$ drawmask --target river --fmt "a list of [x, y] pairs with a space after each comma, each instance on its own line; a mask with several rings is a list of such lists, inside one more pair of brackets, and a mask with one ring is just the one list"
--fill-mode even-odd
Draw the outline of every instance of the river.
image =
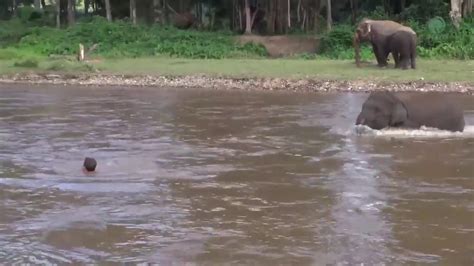
[[[150, 88], [5, 85], [0, 85], [0, 259], [3, 264], [41, 264], [153, 262], [163, 264], [204, 264], [353, 265], [359, 263], [366, 265], [419, 264], [474, 265], [474, 95], [452, 95], [464, 108], [467, 127], [465, 133], [449, 133], [433, 130], [397, 130], [356, 134], [354, 122], [367, 93], [300, 93]], [[98, 160], [97, 172], [87, 176], [80, 168], [86, 155]]]

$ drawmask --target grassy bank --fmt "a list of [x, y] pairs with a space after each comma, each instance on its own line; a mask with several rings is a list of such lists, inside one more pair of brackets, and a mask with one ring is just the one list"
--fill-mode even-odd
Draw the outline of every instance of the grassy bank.
[[103, 59], [87, 64], [77, 63], [61, 60], [38, 60], [38, 67], [23, 67], [15, 66], [15, 60], [0, 60], [0, 75], [28, 72], [61, 72], [84, 73], [100, 72], [106, 74], [141, 75], [168, 75], [172, 76], [195, 75], [204, 75], [214, 77], [253, 78], [265, 77], [274, 78], [304, 78], [319, 79], [381, 81], [418, 81], [422, 80], [436, 82], [463, 82], [474, 83], [474, 60], [418, 60], [418, 68], [414, 70], [403, 70], [393, 69], [392, 65], [385, 69], [380, 69], [373, 63], [367, 64], [361, 68], [356, 68], [352, 60], [326, 60], [322, 59], [308, 60], [284, 59], [221, 59], [217, 60], [166, 58], [160, 57], [146, 57], [148, 58], [108, 59]]
[[[74, 26], [62, 29], [42, 25], [38, 22], [21, 20], [16, 18], [8, 21], [0, 21], [0, 59], [17, 59], [26, 56], [74, 55], [77, 51], [79, 43], [85, 44], [86, 48], [96, 44], [95, 55], [108, 58], [126, 58], [158, 56], [173, 57], [192, 59], [258, 59], [268, 57], [268, 52], [264, 46], [250, 43], [242, 44], [236, 41], [240, 35], [235, 32], [222, 30], [218, 31], [181, 30], [169, 26], [151, 25], [133, 25], [126, 21], [115, 21], [111, 23], [102, 17], [87, 17], [79, 20]], [[418, 38], [417, 44], [418, 56], [425, 59], [461, 59], [465, 60], [474, 59], [474, 18], [465, 19], [458, 30], [449, 24], [436, 27], [436, 23], [422, 23], [415, 21], [409, 21], [409, 25], [417, 32]], [[300, 55], [298, 59], [319, 58], [346, 60], [355, 58], [352, 40], [356, 25], [343, 24], [335, 24], [331, 32], [320, 32], [316, 34], [320, 40], [320, 51], [318, 55], [312, 54]], [[362, 48], [362, 59], [374, 59], [371, 47], [366, 43]], [[314, 37], [316, 33], [306, 33]], [[285, 46], [280, 48], [285, 51]]]

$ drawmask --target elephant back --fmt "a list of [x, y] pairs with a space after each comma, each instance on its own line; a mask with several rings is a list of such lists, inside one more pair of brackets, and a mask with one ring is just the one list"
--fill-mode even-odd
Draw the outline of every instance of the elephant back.
[[379, 35], [389, 36], [396, 32], [401, 31], [405, 31], [410, 32], [416, 35], [416, 34], [411, 28], [390, 20], [367, 20], [368, 23], [370, 23], [372, 30], [376, 31]]

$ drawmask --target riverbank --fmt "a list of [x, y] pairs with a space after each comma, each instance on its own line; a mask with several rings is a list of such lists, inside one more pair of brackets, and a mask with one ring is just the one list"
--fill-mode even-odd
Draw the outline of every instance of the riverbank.
[[53, 60], [41, 60], [37, 68], [31, 69], [14, 67], [12, 62], [0, 61], [0, 82], [7, 83], [19, 82], [24, 83], [52, 84], [91, 85], [146, 86], [159, 87], [189, 87], [223, 89], [258, 90], [321, 91], [369, 91], [380, 90], [403, 91], [432, 91], [474, 93], [474, 61], [444, 60], [419, 60], [417, 70], [400, 70], [391, 68], [381, 69], [371, 64], [367, 64], [361, 68], [356, 68], [352, 61], [321, 60], [263, 59], [257, 60], [247, 59], [199, 60], [164, 58], [139, 58], [137, 59], [98, 59], [85, 64], [73, 63], [61, 64]]

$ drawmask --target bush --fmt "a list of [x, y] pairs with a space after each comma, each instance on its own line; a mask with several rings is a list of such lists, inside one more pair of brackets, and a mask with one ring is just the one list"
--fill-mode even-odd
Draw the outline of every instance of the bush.
[[[436, 22], [440, 24], [445, 24], [445, 26], [434, 26], [432, 19], [425, 24], [421, 24], [414, 21], [410, 21], [409, 24], [417, 33], [418, 37], [418, 52], [421, 57], [434, 58], [472, 59], [474, 59], [474, 18], [464, 20], [459, 29], [455, 29], [451, 23]], [[437, 17], [436, 20], [444, 20], [440, 17]]]
[[25, 59], [13, 62], [15, 67], [32, 68], [37, 68], [39, 64], [38, 60], [36, 59], [31, 58], [29, 59]]
[[95, 43], [99, 44], [96, 52], [101, 55], [109, 57], [134, 57], [160, 55], [191, 58], [210, 58], [247, 57], [266, 56], [266, 51], [263, 46], [251, 44], [241, 45], [234, 43], [232, 34], [224, 32], [200, 32], [192, 30], [180, 30], [170, 27], [132, 25], [126, 22], [118, 22], [110, 23], [100, 16], [79, 22], [76, 26], [63, 30], [47, 27], [33, 27], [28, 34], [22, 38], [18, 45], [20, 48], [30, 50], [42, 55], [58, 54], [63, 55], [73, 55], [78, 49], [79, 42], [88, 47]]
[[5, 21], [0, 21], [0, 48], [9, 46], [14, 45], [20, 41], [22, 37], [27, 35], [30, 33], [30, 29], [21, 20], [17, 19], [11, 19], [13, 20]]

